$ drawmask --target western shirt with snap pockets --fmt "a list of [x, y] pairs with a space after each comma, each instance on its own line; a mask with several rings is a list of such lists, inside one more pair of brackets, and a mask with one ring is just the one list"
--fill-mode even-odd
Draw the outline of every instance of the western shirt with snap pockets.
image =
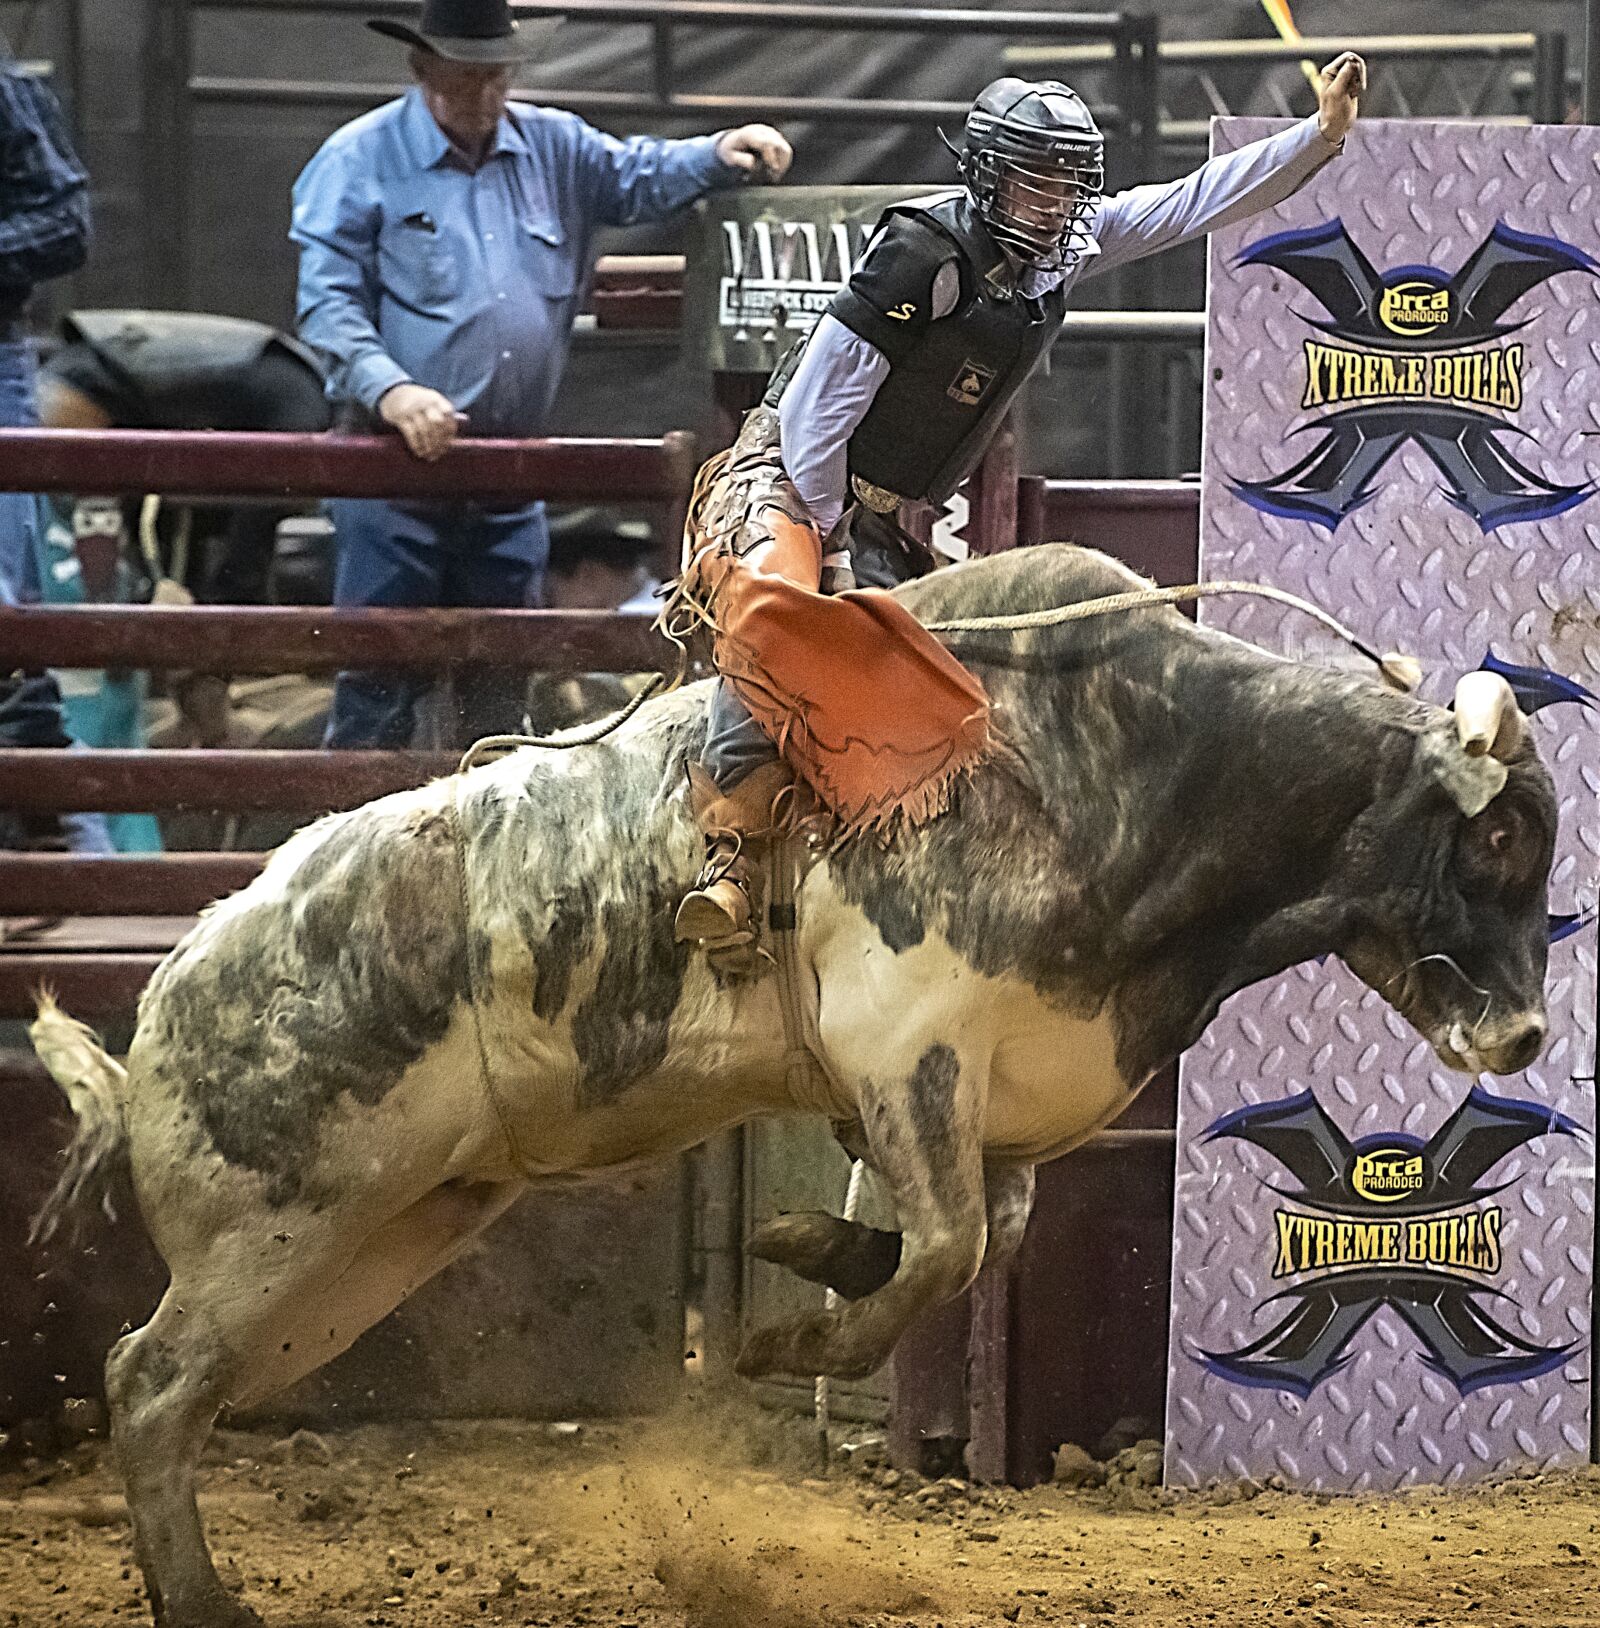
[[356, 399], [371, 412], [387, 389], [409, 381], [438, 390], [468, 417], [468, 434], [525, 437], [542, 432], [559, 384], [597, 229], [662, 219], [707, 191], [741, 178], [716, 155], [716, 135], [673, 141], [643, 135], [620, 141], [570, 114], [520, 103], [510, 103], [482, 163], [475, 170], [450, 142], [415, 89], [344, 127], [325, 142], [295, 182], [291, 236], [300, 248], [298, 315], [300, 336], [330, 359], [330, 394]]
[[[1021, 293], [1036, 298], [1061, 283], [1072, 284], [1248, 218], [1287, 199], [1342, 148], [1322, 136], [1314, 115], [1286, 130], [1214, 158], [1189, 175], [1172, 181], [1137, 186], [1101, 199], [1090, 224], [1090, 235], [1076, 262], [1064, 271], [1025, 270], [1019, 279]], [[836, 525], [846, 503], [849, 439], [864, 418], [891, 368], [888, 359], [873, 345], [831, 315], [821, 317], [779, 405], [782, 455], [785, 468], [824, 536]], [[939, 279], [932, 290], [936, 319], [954, 309], [959, 280], [950, 278], [941, 312]]]

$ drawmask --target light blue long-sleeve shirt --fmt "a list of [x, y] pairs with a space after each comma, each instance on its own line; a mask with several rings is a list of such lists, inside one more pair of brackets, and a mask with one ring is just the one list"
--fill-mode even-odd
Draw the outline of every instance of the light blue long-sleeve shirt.
[[510, 103], [483, 162], [474, 170], [452, 146], [415, 88], [336, 131], [306, 166], [294, 186], [291, 237], [300, 249], [298, 319], [300, 335], [330, 360], [330, 394], [354, 399], [371, 411], [392, 386], [409, 381], [439, 390], [468, 418], [468, 434], [525, 437], [542, 432], [562, 375], [572, 325], [588, 277], [596, 229], [661, 219], [714, 187], [737, 184], [741, 174], [716, 157], [716, 135], [675, 141], [641, 136], [619, 141], [573, 115], [520, 103]]
[[[1315, 115], [1288, 129], [1211, 160], [1187, 176], [1173, 181], [1137, 186], [1101, 199], [1078, 260], [1063, 272], [1023, 272], [1018, 281], [1023, 293], [1036, 298], [1062, 282], [1067, 286], [1253, 216], [1287, 199], [1342, 148], [1322, 137]], [[779, 405], [783, 466], [825, 535], [837, 522], [847, 502], [847, 444], [891, 370], [883, 353], [830, 315], [821, 317]], [[935, 320], [955, 309], [958, 280], [939, 278], [931, 292]]]

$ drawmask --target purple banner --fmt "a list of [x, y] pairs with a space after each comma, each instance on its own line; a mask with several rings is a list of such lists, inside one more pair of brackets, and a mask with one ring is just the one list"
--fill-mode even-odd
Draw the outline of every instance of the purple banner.
[[[1285, 205], [1211, 239], [1201, 551], [1203, 576], [1269, 582], [1320, 603], [1376, 648], [1419, 656], [1427, 698], [1447, 704], [1459, 675], [1487, 664], [1508, 672], [1559, 790], [1561, 826], [1551, 894], [1550, 1041], [1536, 1065], [1506, 1079], [1452, 1074], [1395, 1012], [1333, 959], [1240, 993], [1185, 1059], [1181, 1075], [1166, 1477], [1172, 1486], [1279, 1476], [1300, 1488], [1377, 1490], [1589, 1459], [1597, 857], [1600, 853], [1600, 717], [1587, 692], [1600, 689], [1600, 130], [1362, 120], [1336, 160]], [[1307, 618], [1264, 601], [1204, 601], [1205, 621], [1275, 651], [1344, 666], [1352, 658]], [[1277, 121], [1227, 118], [1213, 125], [1216, 150], [1231, 150], [1280, 127]]]

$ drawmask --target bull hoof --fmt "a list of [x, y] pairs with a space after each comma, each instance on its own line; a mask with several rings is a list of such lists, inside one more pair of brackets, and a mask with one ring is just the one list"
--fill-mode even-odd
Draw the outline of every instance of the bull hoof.
[[756, 1257], [786, 1268], [812, 1281], [817, 1281], [817, 1274], [825, 1270], [837, 1243], [838, 1229], [850, 1225], [820, 1212], [799, 1212], [779, 1215], [757, 1226], [750, 1240], [749, 1249]]
[[865, 1378], [885, 1360], [888, 1353], [865, 1352], [845, 1338], [839, 1313], [823, 1312], [756, 1329], [747, 1337], [735, 1361], [735, 1371], [743, 1378], [753, 1379], [775, 1374], [787, 1374], [803, 1378], [822, 1376], [848, 1380]]
[[161, 1628], [268, 1628], [265, 1619], [230, 1593], [222, 1592], [197, 1609], [166, 1613], [156, 1619]]
[[901, 1236], [818, 1212], [803, 1212], [777, 1216], [756, 1228], [748, 1248], [758, 1258], [783, 1267], [810, 1282], [822, 1283], [849, 1300], [859, 1299], [883, 1287], [893, 1276], [900, 1258]]

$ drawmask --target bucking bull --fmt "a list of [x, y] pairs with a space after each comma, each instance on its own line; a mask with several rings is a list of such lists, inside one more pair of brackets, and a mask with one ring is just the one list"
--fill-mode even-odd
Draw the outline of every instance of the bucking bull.
[[[798, 958], [817, 991], [827, 1100], [812, 1100], [893, 1195], [897, 1235], [818, 1215], [780, 1218], [757, 1233], [757, 1251], [842, 1290], [848, 1302], [753, 1332], [737, 1360], [743, 1374], [863, 1376], [884, 1362], [911, 1320], [1016, 1252], [1031, 1208], [1035, 1165], [1086, 1140], [1199, 1034], [1231, 993], [1313, 956], [1336, 955], [1411, 1022], [1452, 1070], [1514, 1072], [1534, 1060], [1545, 1036], [1546, 889], [1555, 836], [1556, 798], [1504, 680], [1475, 674], [1458, 691], [1454, 715], [1353, 674], [1287, 661], [1156, 608], [1041, 631], [963, 635], [953, 643], [990, 692], [1005, 749], [970, 777], [949, 812], [888, 842], [864, 837], [820, 855], [798, 889]], [[793, 1110], [776, 978], [725, 984], [673, 937], [673, 909], [700, 861], [683, 776], [705, 729], [703, 686], [652, 703], [605, 742], [571, 751], [529, 750], [309, 826], [275, 854], [257, 882], [211, 909], [152, 978], [124, 1069], [48, 1004], [34, 1037], [78, 1116], [65, 1173], [42, 1219], [47, 1229], [124, 1160], [172, 1282], [150, 1322], [116, 1343], [106, 1367], [113, 1434], [156, 1618], [170, 1628], [231, 1628], [260, 1620], [218, 1582], [196, 1512], [195, 1467], [218, 1409], [255, 1403], [332, 1358], [439, 1269], [534, 1182], [660, 1160], [753, 1116]], [[1038, 609], [1144, 585], [1103, 555], [1055, 545], [968, 563], [898, 590], [922, 621]]]

